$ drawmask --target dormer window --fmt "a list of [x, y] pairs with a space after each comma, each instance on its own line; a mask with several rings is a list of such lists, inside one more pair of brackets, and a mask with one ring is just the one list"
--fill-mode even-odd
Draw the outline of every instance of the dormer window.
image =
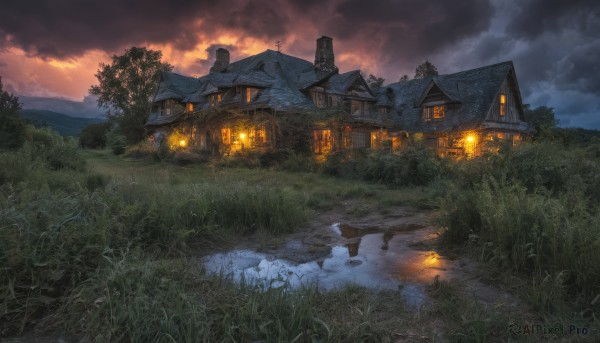
[[312, 95], [313, 102], [317, 108], [325, 108], [326, 106], [325, 97], [325, 93], [318, 91], [313, 91], [311, 95]]
[[499, 111], [499, 115], [501, 116], [505, 116], [506, 114], [506, 103], [507, 101], [506, 94], [501, 93], [500, 95], [499, 102], [500, 106]]
[[221, 102], [222, 98], [222, 94], [220, 93], [214, 93], [210, 95], [209, 94], [209, 99], [210, 107], [215, 107]]
[[247, 87], [246, 90], [246, 103], [250, 103], [258, 93], [259, 91], [259, 89], [250, 87]]
[[434, 119], [441, 119], [445, 117], [446, 108], [445, 105], [437, 105], [439, 106], [424, 107], [423, 110], [423, 117], [426, 122], [431, 120]]
[[186, 105], [186, 108], [187, 112], [193, 112], [194, 110], [194, 105], [193, 103], [189, 103], [189, 101]]
[[445, 106], [441, 105], [442, 106], [434, 106], [433, 109], [433, 118], [435, 119], [444, 118], [445, 116]]

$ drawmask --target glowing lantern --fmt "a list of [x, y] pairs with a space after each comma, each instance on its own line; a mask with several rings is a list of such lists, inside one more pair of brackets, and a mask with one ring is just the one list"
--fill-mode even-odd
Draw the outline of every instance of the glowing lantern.
[[185, 147], [187, 143], [186, 140], [183, 139], [179, 141], [179, 146], [181, 147]]
[[467, 142], [472, 143], [475, 141], [475, 137], [472, 135], [468, 135], [466, 138]]
[[240, 139], [244, 140], [246, 138], [246, 134], [244, 133], [240, 133], [239, 138], [240, 136]]

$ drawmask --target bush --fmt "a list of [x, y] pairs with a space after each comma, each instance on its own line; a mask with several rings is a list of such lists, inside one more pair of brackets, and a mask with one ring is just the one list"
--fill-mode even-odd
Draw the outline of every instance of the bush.
[[109, 122], [103, 122], [105, 123], [91, 124], [83, 128], [79, 136], [79, 146], [90, 149], [102, 149], [106, 147], [107, 143], [107, 135], [111, 128], [112, 124]]
[[120, 155], [124, 153], [126, 149], [127, 144], [126, 137], [118, 131], [113, 129], [107, 135], [107, 144], [111, 150], [115, 155]]

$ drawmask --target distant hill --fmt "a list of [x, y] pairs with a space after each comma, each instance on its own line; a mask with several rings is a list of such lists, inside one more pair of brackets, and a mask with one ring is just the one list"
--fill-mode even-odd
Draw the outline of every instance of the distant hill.
[[70, 116], [52, 111], [46, 110], [25, 109], [19, 112], [22, 117], [27, 119], [37, 126], [46, 126], [50, 127], [59, 133], [64, 136], [77, 136], [81, 133], [82, 128], [90, 124], [100, 123], [105, 121], [105, 119], [99, 118], [83, 118]]
[[38, 97], [19, 95], [19, 100], [24, 110], [44, 110], [51, 111], [73, 117], [94, 118], [104, 118], [105, 116], [104, 111], [98, 108], [97, 105], [96, 98], [92, 96], [87, 96], [80, 102], [54, 98]]

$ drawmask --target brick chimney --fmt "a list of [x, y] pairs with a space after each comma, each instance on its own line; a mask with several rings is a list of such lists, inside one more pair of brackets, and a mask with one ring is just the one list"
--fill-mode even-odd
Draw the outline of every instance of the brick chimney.
[[332, 38], [324, 36], [316, 40], [317, 43], [315, 57], [315, 68], [322, 71], [331, 72], [337, 69], [334, 62], [334, 58], [333, 45]]
[[230, 54], [228, 50], [223, 48], [218, 48], [216, 51], [216, 59], [213, 66], [210, 71], [211, 72], [222, 72], [228, 67], [230, 59]]

